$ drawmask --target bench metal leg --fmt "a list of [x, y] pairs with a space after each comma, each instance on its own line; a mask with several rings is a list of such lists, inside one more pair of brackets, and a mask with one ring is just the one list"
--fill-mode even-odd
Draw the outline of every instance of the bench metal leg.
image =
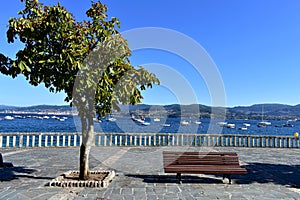
[[181, 185], [182, 182], [181, 179], [181, 173], [177, 173], [176, 177]]

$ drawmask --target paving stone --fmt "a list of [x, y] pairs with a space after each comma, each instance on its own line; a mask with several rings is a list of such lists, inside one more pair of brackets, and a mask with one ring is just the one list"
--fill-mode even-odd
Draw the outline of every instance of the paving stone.
[[10, 200], [8, 199], [21, 200], [31, 200], [31, 198], [27, 197], [20, 193], [16, 195], [11, 198], [10, 199], [7, 195], [7, 199]]
[[122, 188], [121, 190], [121, 194], [124, 195], [133, 195], [133, 189], [131, 188]]
[[134, 200], [136, 198], [132, 195], [123, 195], [123, 200]]
[[171, 200], [178, 199], [179, 198], [177, 194], [172, 193], [168, 193], [164, 195], [164, 199], [167, 200]]
[[16, 195], [16, 190], [12, 189], [13, 190], [6, 190], [0, 193], [0, 199], [4, 199], [7, 198], [12, 195]]
[[145, 199], [150, 200], [157, 200], [158, 199], [157, 195], [153, 194], [148, 195], [147, 193], [147, 198]]

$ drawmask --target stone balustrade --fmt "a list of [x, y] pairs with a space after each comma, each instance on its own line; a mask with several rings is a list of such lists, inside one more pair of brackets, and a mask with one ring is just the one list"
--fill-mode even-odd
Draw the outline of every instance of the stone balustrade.
[[[188, 134], [174, 133], [170, 134], [150, 133], [145, 134], [137, 133], [95, 133], [95, 146], [106, 146], [110, 147], [114, 146], [133, 147], [151, 146], [155, 147], [162, 146], [187, 146], [220, 147], [238, 147], [261, 148], [300, 148], [300, 138], [292, 136], [271, 136], [249, 135], [243, 135], [239, 134], [235, 135], [221, 134]], [[22, 148], [45, 147], [79, 147], [82, 141], [81, 133], [0, 133], [0, 148]]]

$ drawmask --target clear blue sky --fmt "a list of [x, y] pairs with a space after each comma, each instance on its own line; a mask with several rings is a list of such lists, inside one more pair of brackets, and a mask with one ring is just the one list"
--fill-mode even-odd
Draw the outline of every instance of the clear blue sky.
[[[102, 0], [109, 7], [109, 15], [117, 17], [121, 20], [121, 32], [136, 28], [151, 27], [160, 27], [175, 30], [193, 39], [203, 47], [217, 66], [223, 80], [227, 99], [227, 106], [248, 105], [260, 103], [279, 103], [295, 105], [300, 103], [300, 15], [300, 1], [296, 0], [228, 0], [224, 1], [218, 0], [188, 0], [184, 1], [158, 0], [145, 1], [137, 0]], [[0, 74], [0, 104], [13, 105], [64, 104], [64, 94], [52, 94], [42, 86], [36, 87], [30, 86], [21, 76], [15, 79]], [[156, 63], [167, 66], [174, 69], [191, 84], [197, 96], [198, 103], [211, 105], [210, 93], [201, 77], [194, 76], [193, 66], [185, 60], [177, 56], [163, 51], [148, 49], [144, 50], [134, 51], [131, 60], [133, 65]], [[0, 7], [0, 52], [13, 57], [16, 51], [20, 48], [20, 44], [7, 44], [6, 38], [7, 22], [10, 17], [17, 16], [17, 12], [23, 8], [23, 4], [18, 0], [12, 0]], [[144, 103], [153, 104], [163, 104], [178, 103], [177, 94], [162, 86], [155, 88], [144, 93]], [[77, 20], [84, 20], [85, 12], [90, 6], [90, 0], [73, 1], [69, 0], [61, 0], [61, 4], [74, 14]], [[40, 0], [45, 4], [57, 4], [57, 0]]]

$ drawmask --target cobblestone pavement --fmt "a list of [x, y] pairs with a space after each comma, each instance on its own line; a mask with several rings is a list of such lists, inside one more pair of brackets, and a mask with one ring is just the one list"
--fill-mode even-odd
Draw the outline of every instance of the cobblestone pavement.
[[[300, 199], [300, 149], [286, 149], [232, 148], [175, 148], [167, 147], [163, 148], [151, 147], [140, 148], [110, 147], [94, 147], [91, 152], [90, 157], [90, 169], [114, 169], [117, 175], [107, 188], [68, 188], [50, 187], [46, 184], [54, 178], [69, 170], [78, 170], [79, 152], [79, 148], [46, 148], [21, 150], [17, 149], [13, 150], [0, 150], [3, 156], [5, 162], [12, 162], [15, 168], [10, 168], [0, 169], [0, 199], [99, 199], [108, 199], [121, 200], [133, 199], [137, 200], [144, 199], [224, 199]], [[164, 174], [162, 166], [162, 150], [191, 151], [237, 151], [241, 164], [248, 169], [248, 175], [239, 175], [233, 176], [233, 184], [224, 184], [221, 176], [205, 175], [183, 175], [183, 183], [178, 185], [174, 174]]]

